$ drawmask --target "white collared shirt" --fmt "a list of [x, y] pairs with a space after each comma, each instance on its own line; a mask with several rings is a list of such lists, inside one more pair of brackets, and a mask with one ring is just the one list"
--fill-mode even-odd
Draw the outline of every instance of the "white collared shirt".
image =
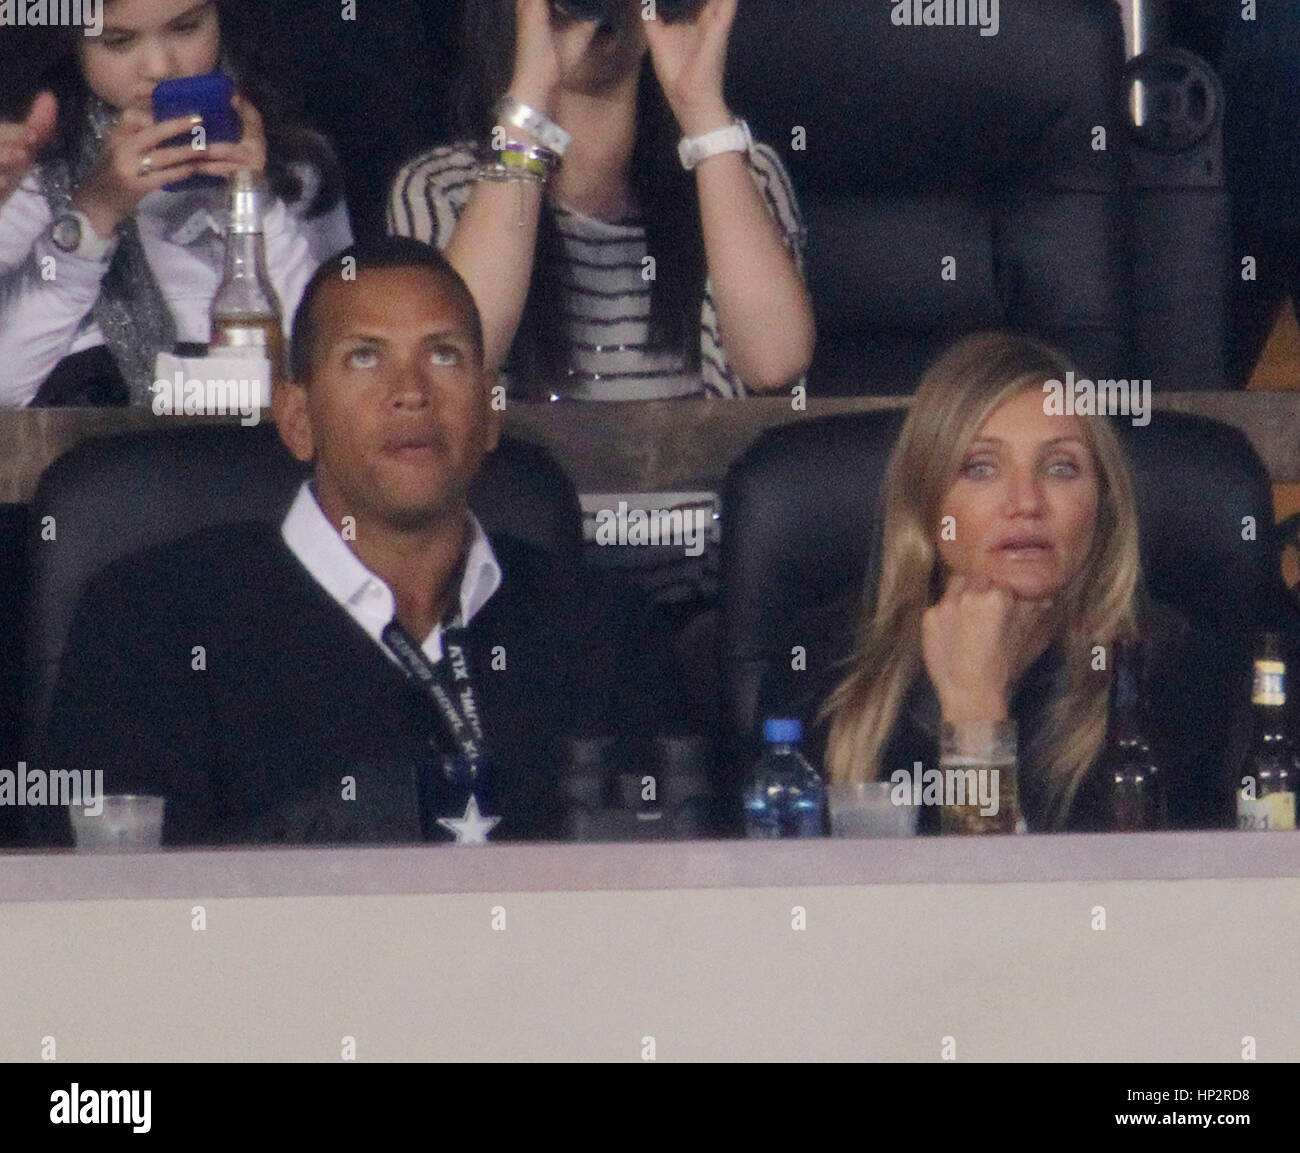
[[[310, 574], [395, 664], [399, 663], [382, 641], [383, 629], [394, 620], [396, 605], [392, 591], [382, 579], [369, 571], [322, 512], [308, 481], [304, 482], [280, 528], [284, 541]], [[502, 572], [480, 521], [470, 512], [471, 541], [459, 591], [459, 614], [467, 626], [501, 585]], [[442, 660], [442, 622], [438, 622], [420, 646], [431, 663]]]

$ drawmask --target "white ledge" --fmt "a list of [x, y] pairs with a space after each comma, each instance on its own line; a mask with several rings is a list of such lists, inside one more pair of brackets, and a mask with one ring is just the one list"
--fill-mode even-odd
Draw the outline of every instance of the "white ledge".
[[909, 884], [990, 884], [1116, 880], [1171, 880], [1300, 877], [1300, 835], [1224, 832], [1157, 833], [751, 842], [741, 840], [621, 844], [534, 844], [479, 847], [425, 846], [271, 848], [167, 851], [147, 854], [89, 855], [61, 852], [0, 855], [0, 901], [42, 901], [406, 894], [688, 889]]

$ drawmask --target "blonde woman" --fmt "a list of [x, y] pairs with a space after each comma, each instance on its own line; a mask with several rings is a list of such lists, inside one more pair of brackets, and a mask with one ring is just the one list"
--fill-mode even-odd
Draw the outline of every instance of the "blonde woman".
[[[825, 741], [825, 775], [834, 783], [892, 778], [896, 771], [937, 768], [941, 725], [969, 748], [971, 733], [1004, 731], [1015, 722], [1020, 805], [1030, 829], [1102, 827], [1104, 807], [1093, 768], [1107, 732], [1111, 668], [1097, 660], [1118, 642], [1144, 636], [1152, 700], [1150, 737], [1165, 765], [1172, 817], [1180, 824], [1218, 824], [1227, 817], [1230, 792], [1223, 765], [1223, 699], [1239, 670], [1237, 655], [1143, 595], [1133, 486], [1121, 447], [1106, 418], [1048, 414], [1043, 383], [1064, 379], [1073, 366], [1061, 354], [1034, 340], [1005, 333], [981, 333], [959, 342], [926, 371], [888, 464], [882, 496], [880, 544], [851, 630], [841, 605], [795, 624], [813, 665], [821, 657], [820, 693], [778, 675], [763, 696], [767, 716], [790, 703], [814, 720], [815, 742]], [[851, 653], [836, 652], [836, 634], [853, 636]], [[935, 814], [923, 808], [922, 828], [935, 828]]]

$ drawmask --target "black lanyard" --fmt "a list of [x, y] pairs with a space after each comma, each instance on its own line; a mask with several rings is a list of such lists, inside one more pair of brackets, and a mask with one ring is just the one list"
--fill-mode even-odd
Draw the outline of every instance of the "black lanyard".
[[464, 640], [466, 630], [457, 614], [444, 628], [442, 641], [444, 656], [437, 666], [432, 665], [420, 646], [395, 619], [382, 632], [383, 642], [397, 658], [406, 672], [424, 691], [436, 708], [458, 750], [475, 767], [486, 755], [481, 715], [470, 672]]

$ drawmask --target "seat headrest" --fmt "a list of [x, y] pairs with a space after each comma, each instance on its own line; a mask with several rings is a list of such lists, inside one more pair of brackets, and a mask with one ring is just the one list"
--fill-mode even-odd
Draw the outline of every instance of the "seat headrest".
[[[743, 112], [790, 166], [800, 189], [848, 195], [882, 192], [968, 191], [972, 187], [1036, 178], [1054, 189], [1107, 189], [1113, 177], [1111, 152], [1085, 146], [1094, 125], [1113, 125], [1122, 114], [1115, 101], [1123, 68], [1123, 35], [1119, 7], [1111, 0], [1055, 0], [1051, 5], [1000, 3], [997, 35], [984, 36], [975, 26], [899, 26], [891, 19], [898, 4], [857, 0], [744, 0], [732, 32], [727, 68], [729, 104]], [[794, 130], [805, 129], [802, 145]]]
[[[862, 588], [877, 535], [877, 510], [887, 459], [903, 423], [903, 410], [889, 410], [805, 420], [769, 430], [731, 466], [724, 489], [722, 555], [728, 660], [751, 660], [762, 656], [795, 613]], [[1271, 488], [1267, 472], [1245, 436], [1232, 427], [1198, 416], [1159, 410], [1145, 428], [1121, 422], [1116, 427], [1129, 460], [1137, 495], [1143, 571], [1151, 594], [1187, 615], [1232, 631], [1253, 627], [1263, 599], [1280, 579], [1272, 527]]]

